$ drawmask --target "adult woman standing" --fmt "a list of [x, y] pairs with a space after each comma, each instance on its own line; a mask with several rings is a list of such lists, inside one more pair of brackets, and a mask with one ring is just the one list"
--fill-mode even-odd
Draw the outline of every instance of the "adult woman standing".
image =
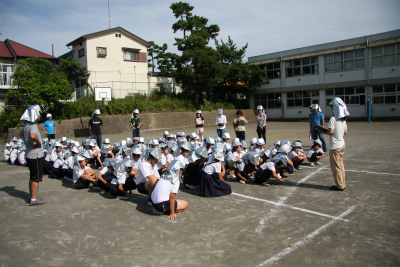
[[246, 132], [245, 124], [249, 122], [243, 117], [243, 113], [241, 109], [240, 109], [236, 112], [236, 116], [234, 119], [233, 123], [236, 134], [236, 137], [239, 138], [240, 141], [245, 140], [245, 130]]
[[267, 117], [266, 113], [265, 113], [262, 105], [258, 105], [257, 108], [258, 114], [256, 118], [257, 124], [257, 130], [258, 138], [260, 139], [262, 135], [262, 137], [266, 143], [266, 123]]
[[346, 148], [345, 143], [344, 137], [347, 133], [347, 126], [346, 119], [350, 114], [347, 109], [346, 105], [341, 98], [337, 97], [331, 101], [330, 105], [334, 115], [329, 121], [328, 130], [322, 133], [330, 135], [330, 151], [329, 149], [330, 164], [334, 179], [336, 185], [331, 186], [329, 189], [331, 190], [342, 191], [346, 189], [345, 176], [345, 170], [343, 160], [343, 156]]
[[195, 125], [196, 129], [196, 133], [199, 137], [199, 141], [201, 142], [203, 141], [203, 137], [204, 127], [203, 129], [204, 123], [204, 119], [201, 110], [197, 110], [196, 113]]

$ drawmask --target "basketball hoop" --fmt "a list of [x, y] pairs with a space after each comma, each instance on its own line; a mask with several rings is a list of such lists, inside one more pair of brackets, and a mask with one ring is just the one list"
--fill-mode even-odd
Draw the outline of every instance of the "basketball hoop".
[[108, 101], [106, 101], [106, 98], [102, 98], [103, 103], [104, 105], [108, 105]]

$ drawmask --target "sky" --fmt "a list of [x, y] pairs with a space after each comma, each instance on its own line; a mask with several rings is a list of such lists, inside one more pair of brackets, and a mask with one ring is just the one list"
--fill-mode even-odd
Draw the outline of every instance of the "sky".
[[[229, 35], [239, 48], [248, 44], [244, 60], [249, 57], [303, 47], [358, 37], [400, 29], [400, 0], [274, 0], [187, 0], [194, 7], [193, 14], [207, 18], [209, 24], [217, 24], [220, 28], [218, 39], [226, 42]], [[54, 55], [57, 57], [69, 51], [66, 44], [83, 35], [108, 29], [108, 0], [0, 0], [0, 40], [10, 39], [48, 54], [52, 52], [52, 44], [54, 44]], [[176, 1], [164, 0], [109, 0], [110, 8], [111, 28], [120, 26], [147, 41], [153, 41], [158, 44], [167, 43], [169, 52], [177, 52], [173, 38], [182, 36], [181, 32], [173, 33], [172, 26], [177, 20], [169, 7]]]

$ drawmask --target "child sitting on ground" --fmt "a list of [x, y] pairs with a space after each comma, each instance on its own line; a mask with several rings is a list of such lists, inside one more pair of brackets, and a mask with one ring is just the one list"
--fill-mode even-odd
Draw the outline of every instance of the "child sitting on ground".
[[97, 188], [97, 184], [96, 177], [95, 178], [96, 171], [87, 166], [85, 158], [79, 155], [75, 157], [74, 165], [73, 178], [73, 182], [76, 188], [77, 189], [81, 189], [88, 188], [90, 184], [93, 184], [94, 189]]
[[302, 169], [299, 165], [303, 162], [306, 157], [302, 151], [302, 146], [301, 142], [297, 141], [298, 142], [294, 142], [292, 146], [293, 146], [293, 150], [290, 152], [288, 157], [293, 163], [294, 168], [298, 170], [302, 170]]
[[324, 157], [325, 157], [325, 155], [322, 148], [322, 142], [318, 139], [315, 139], [311, 148], [307, 154], [307, 159], [310, 163], [311, 166], [317, 165], [321, 165], [322, 163], [319, 162], [320, 159]]

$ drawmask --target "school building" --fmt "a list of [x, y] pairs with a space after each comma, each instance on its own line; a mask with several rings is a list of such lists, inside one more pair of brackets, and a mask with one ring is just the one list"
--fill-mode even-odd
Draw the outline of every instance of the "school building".
[[266, 75], [270, 83], [259, 87], [250, 100], [250, 105], [253, 109], [262, 104], [270, 119], [308, 119], [309, 113], [309, 106], [314, 103], [319, 104], [326, 117], [330, 117], [332, 113], [328, 104], [335, 97], [341, 97], [347, 105], [352, 119], [367, 119], [367, 104], [370, 103], [371, 119], [400, 119], [400, 30], [387, 32], [301, 48], [250, 57], [248, 61], [254, 64], [258, 64], [266, 68]]

